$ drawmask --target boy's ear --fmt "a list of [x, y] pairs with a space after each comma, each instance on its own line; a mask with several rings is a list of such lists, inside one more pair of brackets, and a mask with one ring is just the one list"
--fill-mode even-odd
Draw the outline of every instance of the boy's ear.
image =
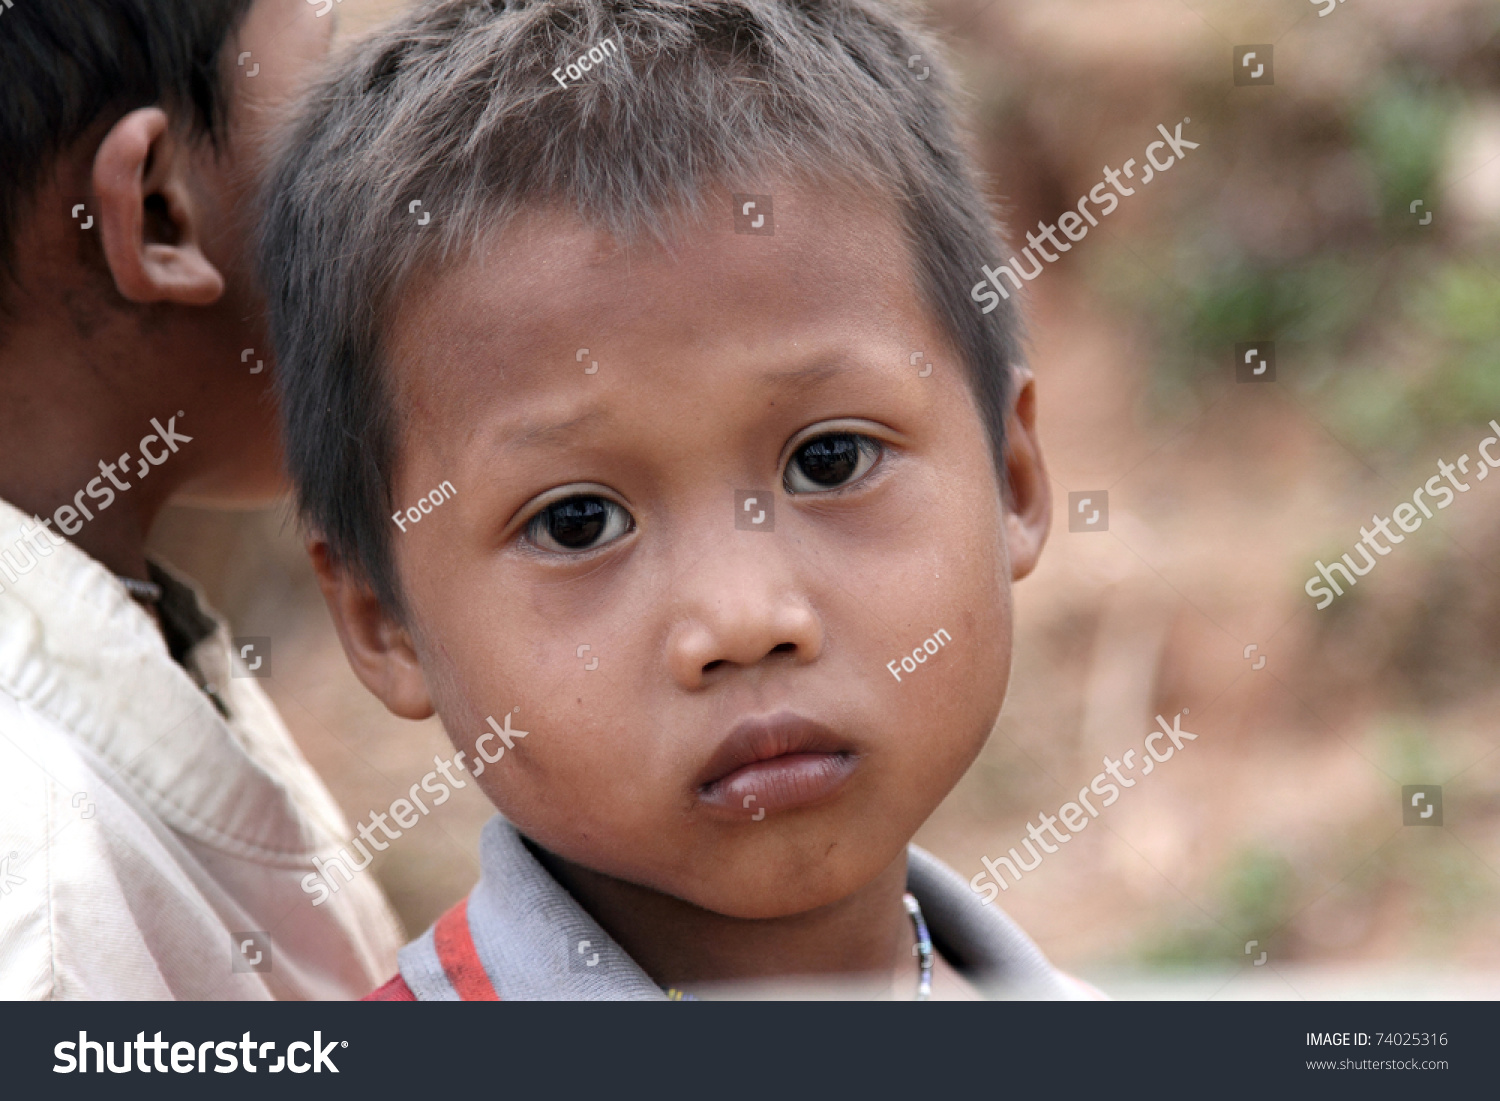
[[1013, 580], [1021, 580], [1033, 570], [1050, 531], [1051, 515], [1051, 491], [1036, 429], [1036, 389], [1033, 375], [1027, 367], [1013, 367], [1012, 372], [1012, 406], [1007, 418], [1005, 459], [1007, 476], [1005, 524]]
[[315, 538], [308, 543], [308, 551], [345, 654], [358, 678], [394, 715], [413, 720], [424, 720], [435, 712], [410, 634], [383, 609], [370, 587], [348, 570], [336, 564], [325, 541]]
[[224, 294], [225, 278], [202, 250], [205, 213], [200, 191], [194, 189], [192, 149], [171, 127], [167, 114], [154, 106], [130, 111], [107, 132], [94, 158], [91, 183], [100, 207], [100, 232], [104, 255], [120, 295], [137, 304], [165, 302], [194, 306], [212, 305]]

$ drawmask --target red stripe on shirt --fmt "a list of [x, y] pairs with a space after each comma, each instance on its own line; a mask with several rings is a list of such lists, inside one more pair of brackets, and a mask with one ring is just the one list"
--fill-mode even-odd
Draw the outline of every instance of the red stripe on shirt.
[[443, 915], [434, 926], [434, 941], [437, 955], [449, 981], [462, 1001], [499, 1001], [498, 997], [478, 956], [467, 921], [467, 897]]
[[362, 1001], [401, 1001], [414, 1002], [418, 1000], [399, 973], [376, 990], [364, 997]]

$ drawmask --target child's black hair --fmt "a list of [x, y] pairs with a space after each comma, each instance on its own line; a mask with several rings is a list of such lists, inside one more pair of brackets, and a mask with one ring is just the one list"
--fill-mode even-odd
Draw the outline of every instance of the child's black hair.
[[0, 106], [0, 273], [14, 281], [17, 230], [54, 158], [100, 122], [110, 122], [138, 107], [159, 104], [181, 119], [185, 129], [212, 142], [221, 138], [228, 96], [221, 64], [222, 50], [254, 0], [25, 0], [0, 7], [0, 71], [5, 83]]

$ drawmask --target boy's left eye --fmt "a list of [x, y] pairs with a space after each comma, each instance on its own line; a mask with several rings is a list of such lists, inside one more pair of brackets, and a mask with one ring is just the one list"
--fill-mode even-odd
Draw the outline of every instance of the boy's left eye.
[[616, 502], [605, 497], [589, 494], [579, 494], [550, 503], [525, 526], [525, 538], [537, 548], [555, 553], [575, 553], [595, 549], [628, 534], [633, 528], [630, 514]]
[[784, 487], [788, 493], [813, 493], [841, 488], [865, 476], [884, 452], [882, 445], [875, 439], [855, 433], [836, 433], [818, 437], [804, 444], [795, 451], [788, 463], [784, 478]]

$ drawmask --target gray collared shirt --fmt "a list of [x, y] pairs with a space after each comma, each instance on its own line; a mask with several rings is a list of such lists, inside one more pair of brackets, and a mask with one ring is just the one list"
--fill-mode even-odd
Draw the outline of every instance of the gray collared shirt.
[[[467, 901], [467, 926], [479, 961], [500, 1000], [666, 1000], [666, 994], [536, 859], [513, 826], [497, 814], [484, 828], [480, 842], [481, 878]], [[1030, 939], [998, 907], [982, 902], [957, 874], [926, 851], [911, 845], [908, 850], [908, 887], [922, 907], [935, 946], [956, 969], [993, 996], [1045, 999], [1078, 999], [1092, 996], [1085, 986], [1054, 968]], [[418, 1000], [461, 1000], [441, 961], [433, 927], [400, 951], [400, 973]]]

